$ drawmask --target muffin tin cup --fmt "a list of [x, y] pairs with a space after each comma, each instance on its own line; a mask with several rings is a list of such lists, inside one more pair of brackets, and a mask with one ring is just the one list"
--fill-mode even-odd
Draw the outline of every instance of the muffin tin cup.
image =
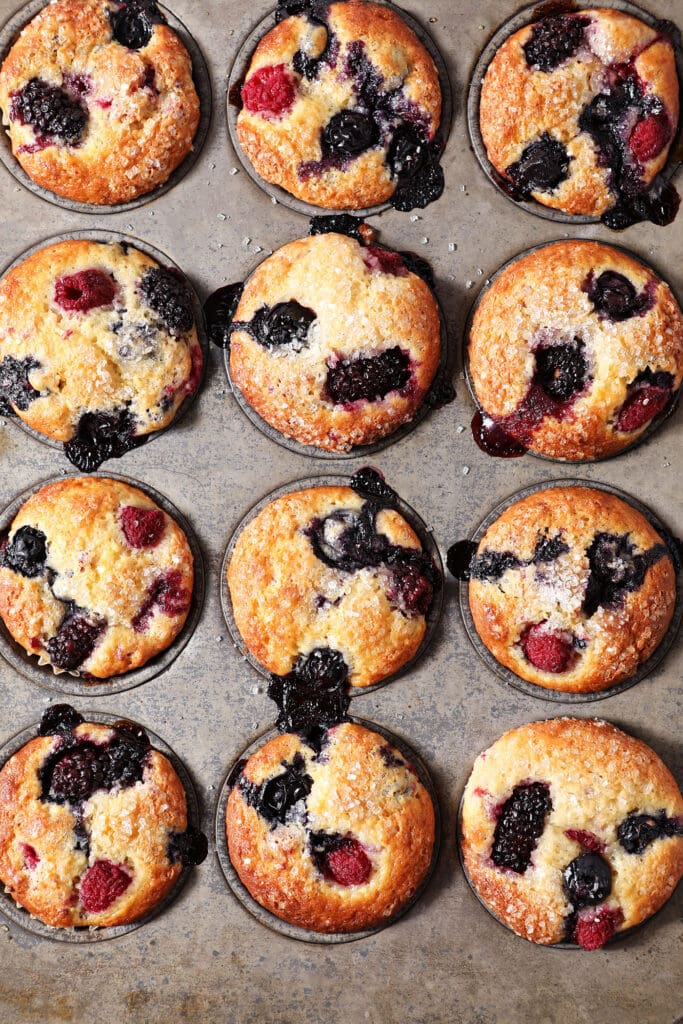
[[[479, 402], [471, 375], [469, 353], [469, 340], [475, 315], [479, 306], [489, 289], [508, 268], [519, 260], [540, 250], [569, 241], [576, 243], [594, 244], [594, 240], [584, 239], [569, 239], [563, 238], [535, 245], [520, 252], [506, 261], [490, 276], [470, 307], [463, 332], [462, 349], [462, 366], [468, 391], [477, 411], [481, 412], [484, 417], [488, 415]], [[678, 408], [682, 387], [680, 386], [665, 409], [653, 418], [645, 429], [629, 444], [617, 451], [603, 456], [574, 460], [551, 456], [528, 449], [524, 454], [547, 462], [576, 467], [608, 461], [630, 452], [649, 439]], [[611, 241], [599, 242], [623, 253], [649, 270], [655, 270], [635, 253], [625, 247]], [[679, 301], [667, 280], [657, 272], [657, 277], [671, 289], [677, 302]], [[500, 459], [500, 461], [514, 461], [515, 457], [511, 460]], [[490, 456], [496, 460], [500, 457]]]
[[[177, 523], [187, 538], [194, 562], [194, 582], [191, 606], [184, 626], [171, 645], [137, 669], [111, 677], [109, 681], [87, 681], [68, 672], [55, 673], [50, 664], [39, 665], [35, 657], [30, 656], [12, 637], [4, 622], [0, 618], [0, 657], [28, 680], [55, 694], [82, 696], [108, 696], [132, 689], [157, 677], [173, 663], [189, 642], [199, 621], [205, 594], [205, 574], [201, 550], [194, 531], [185, 517], [164, 495], [145, 483], [119, 474], [99, 472], [87, 476], [115, 480], [140, 489]], [[7, 531], [24, 502], [42, 487], [69, 478], [62, 475], [57, 475], [38, 483], [16, 497], [0, 514], [0, 537]]]
[[[190, 56], [192, 64], [192, 76], [200, 105], [200, 116], [191, 151], [163, 184], [130, 201], [112, 205], [103, 205], [77, 201], [57, 194], [36, 183], [24, 170], [12, 153], [11, 143], [5, 129], [0, 130], [0, 160], [17, 181], [36, 196], [64, 209], [77, 213], [104, 215], [132, 211], [156, 199], [171, 190], [187, 175], [199, 158], [207, 136], [211, 119], [212, 101], [210, 78], [207, 66], [199, 46], [180, 20], [162, 4], [157, 4], [170, 27], [177, 34]], [[21, 30], [47, 5], [44, 0], [32, 0], [14, 14], [0, 31], [0, 64], [4, 61]]]
[[[410, 420], [398, 426], [395, 430], [369, 445], [356, 445], [348, 452], [328, 451], [313, 445], [306, 444], [284, 434], [265, 420], [246, 399], [239, 387], [232, 379], [230, 371], [230, 348], [223, 349], [223, 359], [226, 375], [234, 398], [241, 410], [255, 427], [268, 438], [282, 447], [298, 454], [326, 461], [349, 460], [372, 456], [404, 438], [414, 430], [431, 411], [437, 411], [438, 407], [433, 409], [424, 398]], [[438, 309], [440, 324], [440, 359], [433, 381], [443, 379], [452, 381], [455, 371], [454, 353], [449, 345], [447, 322], [441, 304], [434, 291], [430, 289]], [[257, 266], [245, 279], [245, 286], [258, 268]]]
[[[197, 337], [202, 353], [203, 361], [200, 379], [196, 391], [183, 400], [171, 422], [164, 427], [143, 436], [139, 447], [148, 443], [177, 425], [196, 400], [202, 388], [206, 376], [209, 359], [209, 344], [202, 304], [194, 287], [179, 266], [163, 252], [147, 242], [130, 235], [115, 231], [95, 229], [85, 229], [78, 231], [65, 232], [45, 239], [33, 245], [19, 255], [4, 267], [0, 273], [0, 279], [29, 257], [51, 245], [70, 240], [83, 240], [108, 244], [125, 244], [151, 257], [163, 267], [168, 267], [181, 273], [189, 288], [192, 300]], [[8, 416], [8, 421], [46, 446], [64, 452], [65, 443], [49, 437], [28, 425], [18, 415]], [[80, 472], [76, 466], [69, 462], [75, 472]], [[109, 464], [113, 459], [104, 461]]]
[[[518, 200], [510, 195], [503, 178], [490, 161], [484, 143], [480, 126], [480, 92], [486, 72], [497, 51], [509, 37], [522, 28], [547, 15], [558, 13], [557, 5], [532, 3], [519, 10], [497, 29], [481, 53], [474, 67], [468, 89], [466, 110], [469, 135], [474, 152], [483, 171], [496, 190], [516, 206], [533, 215], [560, 223], [573, 225], [602, 223], [599, 216], [572, 214], [546, 206], [532, 199]], [[571, 13], [603, 7], [623, 12], [639, 19], [651, 27], [656, 28], [661, 20], [628, 0], [609, 0], [605, 3], [580, 2], [567, 4], [567, 12]], [[666, 180], [671, 180], [681, 165], [680, 147], [683, 134], [683, 128], [680, 119], [677, 132], [671, 143], [667, 162], [660, 175]], [[680, 47], [674, 47], [679, 84], [679, 91], [683, 89], [683, 54]]]
[[[679, 569], [676, 574], [676, 599], [672, 619], [666, 632], [656, 649], [632, 676], [606, 689], [586, 693], [568, 692], [546, 688], [523, 679], [498, 661], [485, 645], [476, 629], [469, 603], [469, 583], [459, 582], [459, 603], [464, 626], [471, 642], [477, 653], [491, 671], [509, 685], [529, 696], [552, 702], [574, 704], [595, 702], [619, 694], [640, 682], [658, 666], [673, 644], [683, 619], [683, 574]], [[477, 545], [488, 528], [513, 504], [539, 492], [557, 487], [584, 487], [612, 494], [640, 512], [661, 536], [666, 545], [675, 568], [678, 563], [678, 554], [672, 536], [662, 522], [649, 508], [629, 494], [608, 484], [579, 478], [566, 478], [553, 480], [523, 488], [500, 503], [489, 513], [470, 538]]]
[[[227, 127], [233, 150], [250, 179], [274, 201], [296, 212], [308, 217], [347, 213], [365, 217], [381, 213], [393, 207], [389, 200], [369, 207], [337, 209], [315, 205], [299, 199], [283, 188], [265, 181], [257, 172], [242, 149], [237, 134], [237, 119], [241, 107], [231, 98], [239, 91], [248, 71], [255, 50], [262, 37], [276, 25], [276, 11], [272, 11], [258, 23], [244, 40], [236, 56], [230, 73], [227, 90]], [[442, 99], [441, 120], [436, 134], [440, 157], [446, 146], [451, 128], [453, 113], [453, 103], [449, 75], [443, 58], [432, 38], [417, 20], [400, 7], [386, 0], [374, 0], [396, 12], [414, 33], [425, 48], [434, 62], [438, 75]]]
[[[0, 883], [0, 914], [36, 938], [76, 944], [89, 944], [123, 936], [143, 926], [163, 912], [177, 897], [187, 881], [193, 867], [184, 865], [171, 891], [144, 916], [128, 924], [108, 927], [76, 926], [61, 928], [45, 924], [17, 903]], [[169, 760], [181, 781], [186, 795], [188, 828], [199, 829], [200, 823], [199, 804], [193, 783], [182, 761], [172, 749], [155, 733], [143, 726], [153, 747]], [[39, 723], [35, 723], [14, 736], [0, 747], [0, 767], [38, 734]], [[122, 720], [122, 717], [95, 711], [82, 711], [85, 721], [111, 726]]]
[[332, 945], [351, 942], [374, 935], [393, 924], [410, 910], [421, 897], [428, 885], [437, 863], [441, 844], [441, 824], [439, 804], [431, 776], [423, 761], [407, 743], [390, 731], [374, 722], [350, 716], [347, 720], [379, 734], [397, 748], [401, 754], [415, 766], [419, 779], [429, 794], [435, 813], [435, 834], [434, 847], [430, 864], [425, 876], [408, 902], [382, 924], [374, 928], [352, 932], [325, 933], [303, 928], [282, 920], [255, 900], [241, 881], [229, 855], [226, 830], [227, 803], [235, 783], [240, 765], [266, 743], [281, 734], [274, 727], [259, 736], [234, 760], [220, 789], [215, 816], [215, 832], [216, 856], [229, 887], [240, 904], [262, 924], [274, 931], [289, 938], [313, 944]]
[[[248, 649], [235, 621], [227, 576], [227, 572], [237, 540], [247, 525], [273, 501], [293, 492], [308, 488], [328, 486], [350, 486], [350, 477], [338, 475], [310, 477], [290, 482], [267, 494], [250, 509], [237, 525], [228, 544], [221, 567], [220, 593], [222, 610], [233, 644], [245, 660], [265, 679], [270, 680], [271, 674]], [[426, 617], [426, 631], [421, 644], [413, 657], [394, 673], [374, 684], [363, 687], [349, 686], [349, 693], [352, 699], [363, 694], [373, 692], [394, 681], [412, 670], [425, 653], [433, 638], [440, 619], [444, 600], [445, 580], [443, 565], [438, 547], [431, 531], [413, 508], [399, 497], [394, 506], [416, 533], [424, 551], [431, 557], [440, 576], [441, 584], [435, 591], [432, 603]]]

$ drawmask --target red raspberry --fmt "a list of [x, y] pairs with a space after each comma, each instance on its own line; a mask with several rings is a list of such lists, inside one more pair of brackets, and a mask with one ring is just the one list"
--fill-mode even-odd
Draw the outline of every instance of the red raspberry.
[[522, 634], [521, 639], [522, 648], [527, 659], [534, 666], [542, 671], [553, 673], [560, 673], [567, 670], [573, 658], [574, 650], [570, 641], [564, 637], [545, 629], [545, 623], [541, 622], [527, 627]]
[[105, 860], [98, 860], [86, 872], [81, 879], [80, 892], [80, 901], [83, 908], [89, 913], [99, 913], [109, 908], [126, 890], [131, 883], [132, 879], [131, 875], [121, 866]]
[[580, 913], [575, 932], [575, 940], [584, 950], [595, 950], [601, 948], [615, 933], [623, 920], [623, 912], [618, 908], [608, 908], [603, 906], [596, 909], [585, 910]]
[[70, 275], [66, 275], [58, 279], [55, 284], [55, 302], [62, 308], [70, 312], [86, 312], [94, 308], [111, 304], [116, 294], [116, 285], [111, 276], [97, 269], [89, 269]]
[[626, 399], [618, 415], [616, 426], [619, 431], [626, 432], [634, 431], [642, 427], [663, 410], [670, 396], [670, 391], [654, 387], [646, 386], [633, 391]]
[[574, 829], [566, 829], [565, 834], [568, 838], [581, 844], [584, 849], [598, 853], [603, 853], [605, 849], [605, 844], [592, 833], [584, 830]]
[[663, 111], [657, 114], [651, 114], [644, 119], [636, 123], [629, 138], [629, 147], [636, 158], [640, 163], [645, 163], [653, 159], [661, 152], [671, 139], [671, 126], [667, 115]]
[[123, 506], [120, 512], [120, 520], [123, 533], [131, 547], [138, 549], [155, 547], [159, 542], [164, 531], [165, 521], [164, 513], [160, 510], [139, 508], [134, 506]]
[[132, 621], [133, 629], [137, 632], [144, 632], [148, 627], [155, 606], [166, 615], [174, 616], [186, 613], [191, 601], [191, 592], [182, 586], [182, 573], [177, 570], [172, 570], [154, 581], [148, 591], [148, 595], [140, 609]]
[[24, 865], [31, 870], [35, 869], [40, 862], [40, 857], [34, 847], [29, 844], [20, 843], [24, 857]]
[[296, 95], [296, 86], [285, 64], [276, 65], [259, 68], [242, 87], [241, 94], [245, 108], [252, 113], [258, 113], [267, 118], [281, 118], [288, 113], [294, 102]]
[[372, 871], [372, 865], [361, 844], [356, 839], [346, 839], [337, 848], [330, 851], [325, 858], [324, 873], [325, 877], [344, 886], [361, 885], [367, 881]]
[[378, 271], [396, 276], [407, 276], [407, 270], [400, 254], [383, 248], [378, 246], [369, 246], [363, 250], [363, 259], [366, 266], [369, 271]]

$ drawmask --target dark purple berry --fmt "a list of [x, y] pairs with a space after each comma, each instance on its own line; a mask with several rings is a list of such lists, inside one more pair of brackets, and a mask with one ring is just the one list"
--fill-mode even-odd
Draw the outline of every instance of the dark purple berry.
[[82, 610], [76, 610], [68, 613], [56, 634], [48, 640], [46, 648], [51, 664], [56, 667], [69, 671], [74, 671], [89, 658], [106, 626], [106, 621], [96, 617], [90, 617]]
[[582, 286], [599, 317], [615, 322], [620, 322], [635, 316], [641, 316], [654, 305], [654, 295], [652, 289], [645, 288], [639, 295], [633, 284], [623, 275], [614, 271], [604, 271], [596, 278], [591, 270]]
[[56, 758], [50, 759], [49, 768], [42, 775], [44, 798], [52, 802], [77, 804], [90, 798], [95, 791], [104, 787], [104, 776], [105, 760], [104, 749], [88, 742], [81, 742], [74, 748], [68, 749]]
[[546, 534], [539, 534], [536, 543], [532, 560], [532, 564], [542, 564], [554, 561], [562, 555], [570, 550], [569, 545], [561, 539], [561, 534], [550, 537]]
[[0, 563], [28, 578], [33, 578], [42, 574], [45, 568], [45, 560], [47, 555], [46, 538], [43, 532], [30, 526], [25, 526], [16, 531], [12, 539], [5, 548], [0, 559]]
[[435, 574], [430, 559], [421, 551], [404, 548], [399, 550], [396, 555], [390, 554], [387, 564], [391, 567], [391, 580], [387, 590], [387, 598], [393, 605], [410, 618], [427, 614], [433, 600]]
[[587, 379], [588, 371], [584, 342], [577, 337], [572, 343], [543, 346], [536, 349], [534, 382], [539, 384], [552, 397], [563, 401], [583, 390]]
[[393, 207], [402, 212], [409, 212], [416, 208], [421, 209], [440, 198], [444, 190], [445, 182], [443, 171], [438, 161], [438, 155], [434, 145], [430, 143], [427, 163], [409, 179], [400, 179], [397, 188], [390, 200]]
[[74, 145], [81, 139], [89, 116], [78, 98], [73, 97], [64, 89], [33, 77], [22, 89], [12, 94], [10, 108], [10, 118], [22, 124], [29, 124], [37, 135], [48, 135], [57, 138], [70, 145]]
[[527, 64], [530, 68], [548, 72], [552, 71], [574, 54], [583, 43], [585, 30], [590, 23], [588, 18], [557, 15], [545, 18], [533, 25], [530, 38], [523, 46]]
[[375, 356], [340, 360], [332, 365], [328, 365], [325, 393], [334, 404], [347, 405], [361, 400], [372, 401], [379, 401], [392, 391], [399, 391], [407, 385], [411, 378], [410, 356], [397, 345]]
[[291, 345], [294, 351], [299, 351], [307, 346], [309, 328], [318, 315], [314, 311], [301, 305], [293, 300], [276, 304], [273, 308], [266, 305], [257, 310], [250, 322], [233, 321], [233, 330], [247, 330], [265, 349], [285, 345]]
[[105, 748], [106, 755], [104, 769], [104, 784], [106, 788], [111, 789], [118, 787], [129, 787], [142, 780], [147, 754], [150, 748], [149, 740], [143, 729], [132, 727], [128, 729], [118, 728], [116, 735]]
[[544, 829], [546, 818], [552, 808], [549, 786], [545, 783], [536, 782], [517, 785], [513, 790], [512, 794], [501, 807], [496, 824], [491, 855], [491, 859], [496, 866], [508, 869], [520, 874], [524, 873], [530, 865], [533, 852]]
[[350, 510], [337, 510], [323, 519], [315, 519], [306, 531], [316, 557], [331, 567], [347, 572], [354, 572], [364, 568], [377, 566], [387, 559], [390, 548], [389, 540], [382, 534], [377, 533], [375, 526], [375, 519], [378, 509], [374, 503], [366, 502], [360, 511]]
[[566, 896], [575, 910], [585, 906], [591, 906], [602, 902], [609, 896], [612, 886], [612, 873], [609, 863], [599, 853], [587, 851], [576, 857], [563, 871], [563, 885]]
[[448, 550], [446, 561], [448, 571], [459, 581], [468, 581], [471, 577], [471, 571], [473, 560], [477, 550], [477, 543], [467, 540], [460, 540], [452, 545]]
[[276, 19], [278, 22], [288, 17], [297, 16], [304, 16], [315, 22], [324, 21], [326, 5], [324, 0], [278, 0], [276, 15]]
[[242, 775], [238, 783], [241, 792], [246, 802], [258, 812], [273, 828], [287, 821], [298, 804], [304, 803], [311, 790], [313, 783], [311, 777], [306, 773], [304, 760], [300, 753], [296, 753], [291, 763], [284, 762], [284, 771], [259, 785], [250, 782]]
[[384, 477], [380, 472], [369, 466], [365, 466], [355, 472], [350, 479], [350, 487], [363, 498], [370, 499], [386, 507], [395, 507], [398, 499], [396, 491], [387, 484]]
[[363, 885], [368, 879], [372, 871], [372, 864], [361, 843], [352, 836], [319, 832], [310, 832], [309, 837], [311, 857], [317, 868], [326, 880], [345, 886]]
[[272, 675], [267, 694], [279, 707], [277, 723], [279, 730], [307, 734], [311, 729], [331, 726], [345, 719], [349, 707], [348, 684], [348, 666], [341, 652], [330, 648], [317, 648], [306, 654], [298, 657], [291, 672], [284, 676]]
[[172, 864], [179, 860], [185, 865], [190, 866], [198, 865], [204, 861], [208, 853], [208, 842], [206, 836], [198, 830], [188, 828], [184, 833], [170, 833], [168, 848], [168, 857]]
[[148, 45], [151, 39], [154, 25], [164, 23], [165, 19], [153, 0], [125, 0], [119, 10], [110, 14], [113, 38], [123, 46], [129, 49], [138, 50]]
[[414, 126], [403, 124], [398, 127], [393, 136], [387, 155], [387, 162], [393, 177], [402, 182], [412, 179], [425, 169], [430, 159], [430, 148], [428, 140]]
[[379, 131], [376, 123], [370, 115], [361, 111], [353, 110], [343, 110], [333, 116], [322, 131], [321, 146], [324, 155], [332, 154], [346, 156], [356, 156], [377, 144], [379, 140]]
[[473, 558], [470, 564], [470, 575], [472, 579], [490, 582], [494, 582], [500, 579], [510, 569], [520, 568], [524, 563], [511, 552], [501, 552], [485, 550]]
[[143, 443], [144, 438], [134, 436], [134, 425], [133, 418], [128, 410], [124, 408], [108, 412], [86, 413], [81, 416], [75, 435], [64, 447], [67, 458], [82, 471], [89, 472], [96, 470], [107, 459], [121, 456], [127, 452]]
[[637, 554], [628, 534], [617, 535], [599, 532], [586, 552], [590, 570], [582, 607], [587, 619], [595, 614], [599, 607], [614, 608], [620, 605], [627, 593], [639, 589], [643, 584], [647, 570], [668, 553], [664, 544], [657, 544], [642, 554]]
[[398, 756], [394, 748], [387, 744], [378, 749], [384, 763], [388, 767], [405, 767], [406, 763], [402, 758]]
[[349, 214], [336, 214], [315, 216], [311, 218], [309, 232], [310, 236], [328, 233], [337, 233], [346, 235], [362, 243], [363, 239], [360, 228], [363, 223], [362, 219], [353, 216]]
[[683, 835], [683, 822], [668, 817], [663, 810], [654, 815], [638, 814], [631, 814], [618, 825], [617, 834], [620, 845], [628, 854], [640, 854], [658, 838], [676, 835]]
[[220, 288], [213, 292], [206, 301], [203, 308], [210, 340], [219, 348], [228, 349], [230, 342], [233, 318], [245, 286], [241, 281]]
[[509, 166], [506, 172], [517, 188], [521, 197], [529, 197], [533, 191], [552, 191], [567, 178], [569, 165], [571, 159], [564, 144], [551, 136], [546, 132], [526, 147], [519, 160]]
[[360, 104], [365, 110], [372, 110], [382, 103], [382, 97], [383, 76], [367, 57], [364, 43], [358, 39], [349, 43], [347, 47], [344, 73], [353, 80], [354, 88]]
[[77, 726], [83, 723], [84, 719], [73, 707], [67, 704], [57, 704], [47, 707], [42, 716], [39, 731], [40, 736], [57, 735], [64, 737], [69, 736]]
[[432, 268], [426, 260], [412, 252], [399, 252], [405, 266], [410, 272], [423, 279], [430, 288], [434, 289], [436, 284]]
[[28, 381], [28, 375], [31, 370], [40, 367], [40, 363], [31, 357], [18, 360], [11, 356], [6, 356], [0, 363], [0, 414], [5, 416], [14, 415], [15, 410], [25, 411], [31, 402], [40, 396], [40, 392], [35, 390]]
[[148, 305], [159, 317], [164, 327], [172, 334], [180, 334], [191, 330], [194, 324], [194, 317], [192, 297], [189, 287], [182, 276], [162, 267], [157, 267], [146, 272], [139, 286], [142, 297]]

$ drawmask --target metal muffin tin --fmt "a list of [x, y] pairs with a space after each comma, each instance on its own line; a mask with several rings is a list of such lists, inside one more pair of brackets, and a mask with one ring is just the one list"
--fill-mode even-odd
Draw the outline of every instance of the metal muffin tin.
[[[80, 202], [57, 194], [37, 184], [24, 170], [12, 153], [10, 140], [4, 125], [0, 129], [0, 160], [17, 181], [35, 195], [55, 205], [75, 213], [88, 213], [102, 215], [132, 211], [167, 193], [186, 176], [198, 160], [207, 137], [211, 119], [212, 99], [209, 72], [202, 53], [195, 40], [176, 16], [162, 4], [158, 4], [166, 19], [169, 28], [173, 29], [181, 40], [189, 54], [192, 62], [192, 76], [200, 104], [200, 116], [191, 151], [163, 184], [131, 201], [112, 205], [105, 205]], [[4, 60], [20, 32], [46, 5], [45, 0], [31, 0], [8, 20], [0, 31], [0, 63]]]
[[[105, 927], [76, 926], [61, 928], [48, 925], [41, 921], [16, 902], [4, 888], [0, 892], [0, 914], [32, 935], [42, 939], [75, 944], [90, 944], [124, 936], [143, 926], [163, 912], [178, 896], [194, 867], [183, 865], [181, 872], [169, 893], [147, 913], [137, 920], [129, 924]], [[162, 739], [144, 726], [152, 747], [167, 758], [176, 772], [183, 786], [186, 796], [188, 828], [198, 829], [199, 825], [199, 805], [192, 781], [181, 759]], [[18, 733], [0, 747], [0, 768], [30, 741], [38, 736], [39, 722]], [[121, 716], [95, 711], [82, 711], [85, 723], [93, 723], [111, 726], [122, 720]]]

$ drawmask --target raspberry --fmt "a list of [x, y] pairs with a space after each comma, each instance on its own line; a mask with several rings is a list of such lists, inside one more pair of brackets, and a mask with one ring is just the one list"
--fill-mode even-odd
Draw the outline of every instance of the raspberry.
[[618, 908], [608, 908], [602, 907], [596, 910], [582, 912], [579, 916], [574, 935], [574, 940], [585, 950], [595, 950], [600, 948], [612, 937], [623, 920], [623, 912]]
[[296, 86], [285, 63], [259, 68], [242, 87], [241, 95], [245, 108], [252, 113], [259, 113], [266, 118], [281, 118], [289, 112], [296, 98]]
[[98, 860], [86, 872], [81, 879], [80, 892], [80, 902], [84, 910], [89, 913], [99, 913], [107, 909], [124, 893], [131, 883], [132, 879], [131, 875], [121, 866], [105, 860]]
[[553, 673], [561, 673], [568, 669], [573, 658], [574, 652], [572, 643], [563, 636], [544, 629], [545, 622], [541, 622], [527, 627], [523, 632], [520, 640], [525, 656], [529, 662], [541, 671]]
[[616, 428], [622, 432], [630, 432], [641, 428], [662, 411], [669, 400], [672, 391], [658, 388], [645, 386], [633, 391], [626, 399], [617, 417]]
[[662, 110], [660, 113], [648, 115], [645, 119], [637, 122], [632, 130], [629, 140], [629, 148], [639, 162], [645, 163], [655, 158], [665, 147], [671, 139], [671, 127], [668, 116]]
[[414, 554], [402, 552], [400, 557], [390, 559], [392, 582], [387, 591], [387, 596], [390, 602], [395, 603], [400, 610], [410, 617], [426, 615], [432, 602], [434, 588], [429, 576], [433, 574], [427, 557], [415, 550]]
[[495, 829], [491, 855], [491, 859], [496, 866], [508, 869], [522, 875], [529, 866], [533, 852], [545, 826], [545, 820], [552, 807], [549, 787], [545, 782], [523, 783], [514, 788], [511, 795], [500, 808]]
[[144, 509], [133, 506], [123, 506], [120, 512], [120, 519], [122, 530], [130, 546], [137, 549], [150, 548], [157, 546], [161, 539], [165, 524], [165, 519], [163, 511], [152, 509]]
[[407, 276], [407, 271], [402, 256], [398, 253], [392, 251], [378, 246], [370, 246], [363, 250], [363, 260], [367, 268], [370, 272], [377, 271], [396, 276]]
[[564, 834], [570, 839], [580, 844], [584, 849], [598, 853], [603, 853], [606, 845], [592, 833], [584, 830], [574, 829], [567, 829]]
[[347, 887], [365, 884], [372, 873], [372, 864], [360, 842], [352, 837], [322, 833], [311, 833], [310, 840], [312, 858], [325, 879]]
[[86, 312], [94, 308], [110, 305], [116, 294], [116, 284], [110, 275], [96, 269], [89, 269], [70, 275], [61, 276], [55, 283], [55, 302], [61, 308], [70, 312]]
[[170, 570], [164, 575], [156, 579], [149, 588], [148, 595], [146, 599], [132, 622], [133, 629], [137, 632], [144, 632], [147, 628], [152, 614], [155, 607], [168, 616], [175, 616], [185, 613], [189, 607], [192, 595], [190, 591], [182, 586], [182, 573], [178, 570]]
[[24, 857], [24, 866], [33, 871], [40, 862], [40, 857], [34, 847], [29, 844], [22, 843], [20, 844]]

